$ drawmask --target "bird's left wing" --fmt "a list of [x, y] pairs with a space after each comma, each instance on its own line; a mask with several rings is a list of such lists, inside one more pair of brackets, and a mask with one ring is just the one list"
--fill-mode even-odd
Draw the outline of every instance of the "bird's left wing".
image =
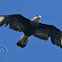
[[48, 25], [39, 23], [39, 25], [35, 31], [35, 33], [33, 35], [38, 38], [45, 40], [47, 40], [49, 36], [50, 38], [51, 36], [51, 39], [52, 43], [57, 45], [58, 46], [62, 47], [62, 32], [58, 29], [52, 25]]
[[8, 15], [0, 17], [0, 26], [4, 25], [5, 24], [6, 24], [5, 27], [9, 24], [10, 25], [9, 28], [10, 28], [17, 31], [22, 31], [27, 24], [29, 25], [30, 24], [30, 20], [26, 18], [19, 14], [16, 14], [12, 15]]

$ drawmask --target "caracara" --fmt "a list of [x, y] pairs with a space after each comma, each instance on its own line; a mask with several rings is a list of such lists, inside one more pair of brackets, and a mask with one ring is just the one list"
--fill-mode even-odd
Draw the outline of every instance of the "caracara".
[[21, 30], [24, 34], [20, 40], [19, 40], [17, 44], [18, 46], [23, 48], [24, 47], [25, 47], [31, 35], [33, 35], [33, 36], [41, 39], [46, 40], [50, 37], [51, 38], [51, 42], [55, 45], [56, 44], [58, 46], [62, 47], [62, 31], [61, 31], [54, 26], [52, 25], [50, 25], [39, 23], [39, 19], [42, 17], [39, 15], [38, 15], [32, 19], [28, 19], [19, 14], [15, 14], [13, 15], [8, 15], [0, 17], [0, 26], [4, 25], [5, 24], [6, 24], [5, 27], [9, 24], [9, 28], [14, 30], [17, 31], [21, 32]]

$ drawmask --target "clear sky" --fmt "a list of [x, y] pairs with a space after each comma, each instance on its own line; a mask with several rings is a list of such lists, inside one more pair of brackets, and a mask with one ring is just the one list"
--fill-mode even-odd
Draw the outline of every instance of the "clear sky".
[[[31, 36], [28, 42], [28, 43], [25, 48], [21, 48], [16, 45], [16, 43], [20, 40], [23, 35], [23, 33], [21, 32], [17, 32], [12, 30], [8, 28], [10, 26], [6, 27], [2, 26], [1, 28], [0, 26], [0, 45], [4, 45], [7, 49], [8, 50], [7, 54], [3, 55], [5, 56], [0, 57], [0, 62], [61, 62], [62, 60], [62, 50], [61, 48], [57, 46], [52, 44], [50, 38], [46, 41], [45, 41], [41, 39], [39, 39], [33, 36]], [[40, 23], [50, 24], [55, 26], [59, 29], [62, 30], [62, 0], [1, 0], [0, 3], [0, 15], [4, 15], [17, 14], [21, 14], [26, 17], [26, 18], [31, 19], [35, 16], [37, 15], [41, 15], [43, 17], [40, 19]]]

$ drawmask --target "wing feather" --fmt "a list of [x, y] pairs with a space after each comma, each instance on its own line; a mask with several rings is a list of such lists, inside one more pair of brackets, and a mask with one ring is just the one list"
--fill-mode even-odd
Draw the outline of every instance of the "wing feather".
[[58, 46], [62, 47], [62, 32], [54, 26], [52, 25], [48, 25], [39, 23], [39, 25], [36, 30], [34, 34], [33, 35], [38, 38], [45, 40], [47, 40], [50, 36], [51, 38], [52, 43], [57, 45]]
[[10, 25], [9, 28], [10, 28], [17, 31], [23, 31], [24, 27], [28, 24], [29, 26], [30, 20], [26, 18], [19, 14], [15, 14], [13, 15], [8, 15], [1, 17], [0, 18], [0, 26], [4, 25], [5, 24], [6, 24], [5, 27], [9, 24]]

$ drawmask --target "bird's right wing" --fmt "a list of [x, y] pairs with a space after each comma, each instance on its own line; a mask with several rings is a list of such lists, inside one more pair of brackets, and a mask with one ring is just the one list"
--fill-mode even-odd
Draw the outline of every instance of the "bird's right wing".
[[38, 38], [45, 40], [47, 40], [50, 36], [51, 38], [52, 43], [57, 45], [58, 46], [62, 47], [62, 32], [58, 29], [52, 25], [48, 25], [39, 23], [39, 25], [34, 34], [33, 35]]
[[30, 24], [30, 20], [26, 18], [19, 14], [15, 14], [13, 15], [8, 15], [0, 17], [0, 26], [1, 26], [5, 24], [6, 24], [5, 27], [9, 24], [9, 28], [10, 28], [17, 31], [23, 31], [23, 30], [25, 26]]

